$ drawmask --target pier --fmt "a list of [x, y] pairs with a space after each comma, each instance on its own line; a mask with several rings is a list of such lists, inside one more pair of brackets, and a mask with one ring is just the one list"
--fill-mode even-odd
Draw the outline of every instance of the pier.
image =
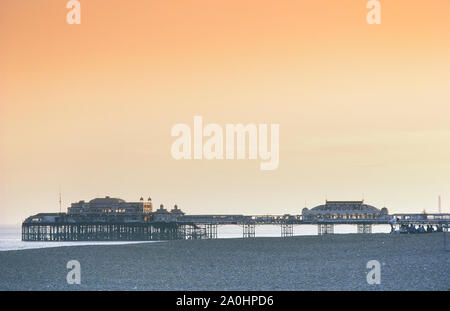
[[358, 233], [371, 234], [373, 225], [385, 224], [393, 226], [408, 225], [425, 225], [446, 230], [450, 223], [450, 214], [441, 213], [435, 214], [395, 214], [389, 215], [386, 208], [378, 209], [361, 201], [328, 201], [324, 204], [311, 209], [304, 208], [301, 215], [245, 215], [241, 214], [233, 215], [187, 215], [176, 206], [170, 211], [166, 210], [163, 205], [154, 212], [150, 197], [146, 202], [142, 199], [138, 202], [126, 202], [122, 200], [107, 197], [92, 200], [88, 202], [81, 201], [72, 204], [67, 213], [41, 213], [27, 218], [22, 225], [22, 241], [139, 241], [162, 240], [195, 239], [217, 239], [218, 226], [231, 225], [238, 225], [242, 227], [242, 238], [252, 238], [256, 236], [255, 231], [256, 226], [269, 225], [276, 225], [280, 227], [280, 237], [286, 237], [293, 236], [294, 226], [309, 225], [317, 225], [319, 235], [334, 234], [334, 225], [356, 225]]

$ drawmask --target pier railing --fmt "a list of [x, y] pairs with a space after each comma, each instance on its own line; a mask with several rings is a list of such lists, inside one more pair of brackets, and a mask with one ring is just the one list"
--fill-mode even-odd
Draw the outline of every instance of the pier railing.
[[390, 219], [394, 219], [397, 223], [412, 224], [425, 224], [423, 225], [430, 224], [450, 224], [450, 214], [441, 213], [425, 214], [427, 213], [415, 214], [407, 214], [404, 213], [400, 214], [392, 214]]

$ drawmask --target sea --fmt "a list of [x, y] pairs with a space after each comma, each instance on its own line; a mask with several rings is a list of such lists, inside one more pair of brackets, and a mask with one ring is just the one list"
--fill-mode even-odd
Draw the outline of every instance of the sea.
[[[143, 243], [153, 243], [157, 241], [137, 241], [125, 242], [121, 241], [113, 242], [95, 242], [91, 241], [75, 242], [26, 242], [21, 240], [21, 225], [0, 225], [0, 251], [16, 250], [68, 246], [93, 245], [117, 245]], [[242, 227], [238, 225], [220, 225], [217, 230], [218, 238], [242, 238]], [[259, 225], [255, 227], [255, 233], [256, 237], [281, 237], [281, 230], [280, 226], [274, 225]], [[293, 227], [293, 235], [297, 236], [318, 235], [317, 225], [298, 225]], [[357, 229], [356, 225], [335, 225], [334, 230], [334, 234], [347, 234], [356, 233]], [[390, 225], [372, 225], [372, 233], [390, 233]]]

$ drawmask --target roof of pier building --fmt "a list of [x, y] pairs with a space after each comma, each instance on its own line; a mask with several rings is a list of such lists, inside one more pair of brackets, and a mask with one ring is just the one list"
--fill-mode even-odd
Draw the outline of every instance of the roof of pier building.
[[170, 212], [171, 214], [175, 216], [175, 215], [180, 216], [184, 215], [184, 212], [183, 212], [179, 209], [177, 205], [174, 205], [174, 207]]
[[89, 205], [113, 205], [123, 203], [127, 202], [126, 201], [122, 199], [116, 198], [111, 198], [108, 196], [104, 197], [106, 198], [96, 198], [89, 201]]
[[169, 212], [166, 208], [165, 210], [163, 203], [162, 205], [161, 203], [159, 209], [154, 212], [156, 214], [169, 214]]
[[81, 213], [142, 213], [140, 212], [151, 210], [151, 201], [145, 202], [142, 200], [138, 202], [128, 202], [122, 199], [118, 198], [114, 198], [107, 196], [103, 198], [95, 198], [87, 202], [83, 200], [76, 203], [72, 203], [68, 210], [68, 214]]
[[304, 207], [302, 214], [305, 213], [322, 214], [326, 214], [334, 212], [347, 213], [354, 213], [383, 214], [387, 214], [388, 212], [386, 208], [379, 209], [371, 205], [365, 204], [363, 200], [361, 201], [329, 201], [327, 200], [325, 204], [321, 205], [315, 207], [310, 210]]
[[175, 207], [169, 211], [165, 209], [163, 204], [161, 204], [159, 209], [152, 213], [155, 221], [175, 221], [179, 217], [184, 216], [184, 212], [183, 212], [179, 209], [177, 205], [173, 206]]

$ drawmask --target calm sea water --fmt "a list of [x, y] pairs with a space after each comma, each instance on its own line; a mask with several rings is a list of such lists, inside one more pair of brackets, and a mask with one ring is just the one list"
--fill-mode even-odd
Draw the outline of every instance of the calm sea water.
[[[125, 244], [144, 243], [142, 242], [25, 242], [21, 241], [21, 227], [12, 225], [0, 225], [0, 251], [52, 247], [83, 245], [116, 245]], [[242, 237], [242, 227], [237, 225], [218, 226], [218, 238], [238, 238]], [[281, 230], [279, 226], [275, 225], [260, 225], [255, 227], [255, 233], [257, 237], [277, 237], [281, 236]], [[294, 226], [294, 235], [298, 236], [305, 235], [317, 235], [317, 226], [313, 225], [303, 225], [299, 226]], [[357, 229], [355, 225], [335, 225], [334, 232], [336, 234], [343, 234], [356, 233]], [[372, 231], [374, 233], [389, 233], [390, 229], [389, 225], [374, 225]], [[145, 242], [149, 244], [153, 242]]]
[[[117, 245], [124, 244], [143, 243], [141, 242], [25, 242], [21, 240], [21, 226], [5, 225], [0, 225], [0, 251], [13, 250], [54, 247], [67, 246], [94, 245]], [[150, 243], [155, 241], [151, 241]]]

